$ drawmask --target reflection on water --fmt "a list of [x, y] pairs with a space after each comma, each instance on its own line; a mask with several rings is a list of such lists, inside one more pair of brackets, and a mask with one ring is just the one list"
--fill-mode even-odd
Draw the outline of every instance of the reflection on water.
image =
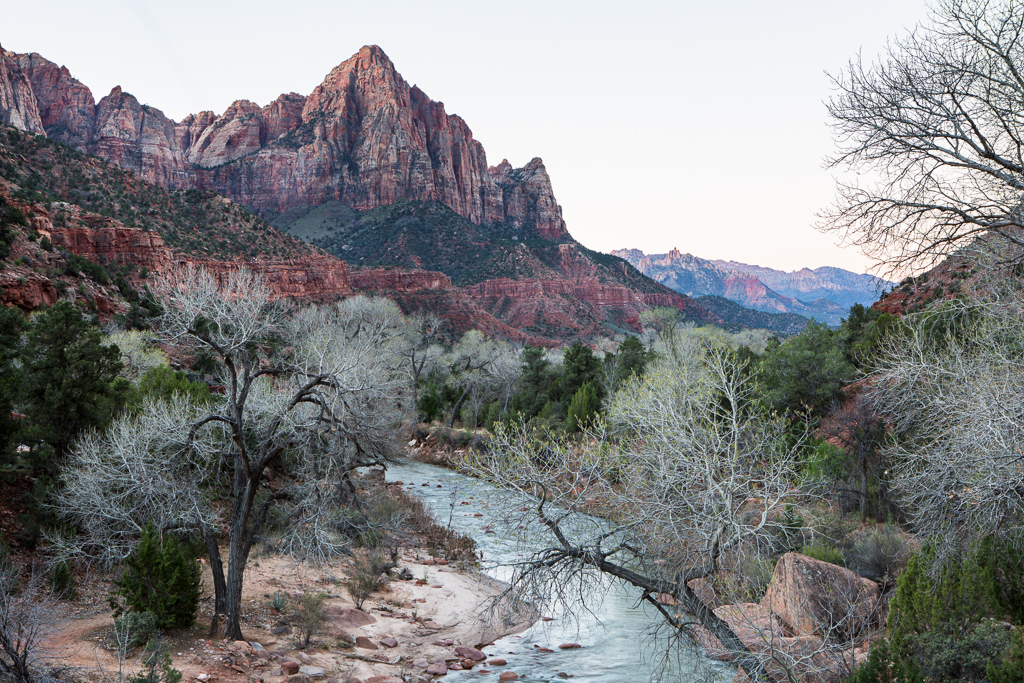
[[[523, 633], [501, 639], [484, 650], [489, 656], [507, 659], [508, 667], [492, 667], [492, 674], [473, 672], [450, 672], [445, 680], [471, 678], [475, 681], [497, 681], [500, 671], [516, 671], [524, 682], [563, 681], [566, 673], [575, 681], [590, 683], [630, 683], [707, 680], [730, 681], [735, 670], [686, 652], [670, 671], [665, 668], [661, 656], [664, 651], [643, 634], [659, 622], [651, 609], [637, 607], [638, 590], [609, 582], [607, 595], [600, 603], [588, 605], [590, 612], [581, 610], [575, 619], [555, 613], [552, 621], [540, 622]], [[483, 557], [483, 567], [487, 574], [506, 581], [511, 571], [507, 564], [521, 556], [523, 548], [501, 533], [500, 516], [490, 505], [503, 493], [497, 487], [436, 466], [407, 460], [388, 469], [387, 481], [403, 481], [403, 488], [423, 499], [443, 525], [451, 518], [453, 527], [475, 539]], [[582, 649], [558, 650], [562, 643], [580, 643]], [[537, 648], [553, 649], [552, 653], [538, 653]], [[492, 528], [498, 533], [486, 533]]]

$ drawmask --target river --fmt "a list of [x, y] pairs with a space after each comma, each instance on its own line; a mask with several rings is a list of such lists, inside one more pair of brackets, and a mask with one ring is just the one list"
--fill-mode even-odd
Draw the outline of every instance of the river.
[[[677, 653], [671, 666], [664, 661], [665, 641], [656, 642], [646, 634], [660, 622], [649, 607], [637, 606], [638, 590], [607, 579], [605, 599], [588, 605], [589, 610], [577, 610], [576, 616], [547, 612], [553, 621], [540, 621], [525, 632], [501, 639], [485, 650], [489, 657], [501, 657], [508, 661], [508, 667], [495, 667], [492, 675], [475, 672], [450, 672], [445, 680], [457, 680], [468, 677], [480, 682], [497, 681], [500, 671], [515, 671], [525, 683], [563, 681], [568, 673], [578, 683], [667, 683], [671, 681], [730, 681], [736, 670], [690, 651]], [[474, 538], [482, 555], [482, 568], [489, 576], [506, 581], [511, 571], [508, 564], [529, 551], [502, 533], [501, 520], [491, 505], [503, 492], [498, 487], [447, 469], [404, 459], [400, 464], [390, 466], [385, 477], [390, 482], [401, 481], [406, 490], [424, 500], [440, 523], [447, 524], [450, 517], [452, 527]], [[579, 643], [581, 649], [559, 650], [558, 646], [564, 643]], [[538, 652], [538, 648], [553, 649], [551, 653]]]

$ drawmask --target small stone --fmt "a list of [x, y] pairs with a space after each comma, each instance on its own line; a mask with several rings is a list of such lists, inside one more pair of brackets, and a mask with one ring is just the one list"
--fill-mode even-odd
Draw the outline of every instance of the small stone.
[[498, 666], [503, 666], [507, 665], [507, 660], [500, 658], [495, 658], [487, 660], [487, 665]]
[[299, 673], [310, 677], [311, 678], [322, 678], [325, 674], [325, 670], [321, 667], [308, 665], [300, 667]]
[[231, 667], [230, 668], [240, 673], [247, 673], [245, 669], [243, 667], [233, 664], [229, 666]]
[[427, 620], [423, 622], [423, 626], [428, 629], [435, 630], [441, 630], [443, 627], [439, 625], [435, 622], [431, 620]]
[[554, 650], [549, 648], [544, 647], [540, 647], [536, 649], [538, 650], [536, 651], [543, 653], [550, 653], [554, 652]]
[[566, 679], [570, 677], [571, 676], [567, 673], [564, 672], [560, 672], [556, 675], [560, 678]]
[[499, 677], [499, 681], [504, 681], [515, 680], [519, 678], [518, 674], [514, 672], [502, 672]]
[[467, 659], [461, 659], [460, 662], [463, 669], [467, 670], [471, 670], [475, 664], [473, 660]]
[[275, 635], [289, 635], [292, 633], [292, 629], [288, 625], [278, 626], [279, 627], [272, 628], [270, 632]]
[[564, 643], [559, 645], [559, 649], [567, 650], [568, 649], [578, 649], [582, 647], [579, 643]]
[[355, 642], [356, 647], [366, 649], [376, 650], [378, 649], [377, 645], [372, 642], [368, 637], [364, 636], [357, 636]]
[[464, 646], [455, 647], [455, 653], [460, 657], [470, 659], [474, 661], [481, 661], [486, 659], [486, 655], [478, 649]]
[[398, 641], [391, 637], [386, 637], [379, 640], [380, 644], [388, 648], [393, 648], [398, 646]]
[[197, 655], [193, 656], [192, 656], [191, 660], [192, 664], [199, 665], [203, 664], [203, 662], [202, 658]]
[[267, 652], [263, 645], [257, 642], [251, 642], [249, 644], [253, 651], [258, 653]]
[[298, 673], [300, 669], [301, 665], [298, 661], [287, 659], [280, 660], [280, 666], [284, 674], [285, 675], [290, 676]]
[[305, 652], [301, 652], [297, 654], [299, 659], [303, 664], [312, 664], [312, 660]]
[[446, 675], [448, 670], [447, 665], [443, 661], [439, 661], [431, 664], [426, 668], [426, 673], [433, 675]]
[[290, 675], [285, 679], [286, 683], [312, 683], [312, 679], [308, 676], [299, 672], [298, 674]]
[[447, 667], [449, 671], [462, 671], [463, 667], [460, 662], [456, 661], [451, 663]]
[[245, 641], [238, 640], [233, 642], [228, 648], [241, 651], [248, 651], [249, 647], [249, 643]]
[[425, 669], [430, 665], [424, 658], [420, 658], [413, 661], [412, 664], [415, 668]]

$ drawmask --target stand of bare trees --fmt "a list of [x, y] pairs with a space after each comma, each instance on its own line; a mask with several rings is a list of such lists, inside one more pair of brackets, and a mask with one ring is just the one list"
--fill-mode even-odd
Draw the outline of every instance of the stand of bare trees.
[[[209, 405], [196, 405], [183, 398], [145, 404], [137, 415], [123, 415], [107, 432], [83, 438], [63, 473], [63, 515], [82, 532], [74, 539], [55, 539], [58, 551], [112, 565], [126, 557], [146, 522], [152, 520], [160, 530], [204, 539], [215, 588], [215, 612], [211, 629], [216, 632], [223, 617], [224, 636], [239, 640], [243, 572], [253, 545], [267, 534], [271, 512], [279, 507], [281, 549], [317, 561], [336, 555], [345, 545], [339, 534], [340, 514], [355, 493], [347, 475], [356, 468], [388, 460], [405, 417], [403, 360], [400, 354], [401, 313], [391, 301], [353, 297], [335, 305], [288, 311], [272, 300], [266, 283], [244, 269], [219, 280], [203, 270], [190, 269], [166, 280], [160, 290], [166, 311], [159, 328], [166, 343], [184, 355], [207, 353], [216, 359], [224, 396]], [[226, 567], [220, 548], [227, 543]]]
[[[499, 428], [488, 454], [467, 462], [471, 470], [511, 491], [506, 517], [508, 530], [549, 544], [517, 564], [511, 584], [519, 596], [540, 603], [558, 602], [571, 612], [606, 589], [602, 574], [639, 588], [643, 598], [677, 634], [694, 637], [705, 628], [752, 678], [768, 680], [770, 663], [779, 652], [768, 647], [768, 654], [748, 647], [733, 628], [698, 595], [695, 582], [730, 572], [742, 572], [745, 561], [769, 554], [782, 525], [783, 507], [800, 499], [795, 466], [800, 444], [787, 443], [785, 422], [764, 412], [753, 398], [753, 381], [722, 346], [684, 338], [642, 377], [630, 381], [610, 400], [608, 425], [591, 432], [589, 444], [539, 439], [524, 425]], [[603, 520], [584, 514], [585, 510], [601, 511]]]

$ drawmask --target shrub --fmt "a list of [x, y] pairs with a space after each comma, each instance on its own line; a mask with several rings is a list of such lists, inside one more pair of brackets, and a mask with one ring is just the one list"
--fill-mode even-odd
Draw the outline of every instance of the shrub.
[[596, 390], [590, 382], [585, 382], [574, 394], [569, 405], [564, 427], [566, 432], [571, 433], [580, 431], [590, 425], [601, 409], [601, 404]]
[[126, 679], [127, 683], [179, 683], [182, 677], [182, 672], [173, 668], [171, 659], [166, 647], [158, 644], [143, 661], [143, 669], [134, 676]]
[[286, 594], [277, 591], [271, 598], [270, 601], [269, 606], [278, 613], [282, 613], [287, 605], [288, 600]]
[[301, 637], [301, 647], [308, 647], [313, 636], [319, 633], [327, 622], [328, 618], [324, 604], [325, 594], [321, 592], [315, 593], [304, 593], [299, 600], [299, 606], [294, 624]]
[[881, 531], [876, 530], [858, 536], [854, 541], [849, 553], [851, 566], [862, 575], [873, 580], [881, 580], [885, 585], [894, 580], [906, 565], [909, 556], [907, 539], [894, 526], [886, 525]]
[[805, 545], [800, 550], [801, 554], [823, 562], [845, 567], [845, 559], [840, 549], [829, 544], [818, 542]]
[[77, 592], [72, 573], [72, 564], [67, 560], [62, 559], [57, 561], [52, 568], [50, 580], [52, 589], [54, 594], [61, 599], [68, 600], [73, 600], [77, 599]]
[[[156, 628], [187, 628], [195, 621], [200, 595], [200, 570], [194, 559], [189, 556], [173, 536], [161, 541], [150, 522], [143, 531], [138, 545], [126, 562], [126, 570], [116, 583], [110, 602], [117, 618], [126, 613], [152, 613]], [[121, 605], [117, 597], [123, 598], [125, 604]]]
[[348, 589], [357, 608], [361, 610], [365, 600], [381, 588], [383, 583], [381, 576], [387, 570], [395, 566], [380, 550], [374, 549], [357, 552], [353, 566], [353, 574], [348, 583]]
[[124, 654], [138, 646], [145, 644], [158, 634], [155, 615], [150, 612], [129, 612], [115, 619], [113, 633], [116, 649]]
[[860, 666], [846, 679], [844, 683], [921, 683], [923, 679], [913, 660], [903, 661], [893, 652], [886, 640], [879, 640], [873, 642], [866, 662]]

